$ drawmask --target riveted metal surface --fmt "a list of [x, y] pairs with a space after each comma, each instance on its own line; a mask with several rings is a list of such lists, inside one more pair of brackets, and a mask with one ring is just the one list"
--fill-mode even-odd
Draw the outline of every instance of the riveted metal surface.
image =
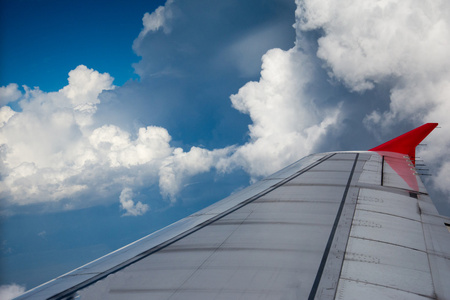
[[365, 167], [360, 178], [360, 189], [354, 218], [338, 288], [335, 299], [447, 299], [450, 294], [450, 289], [447, 281], [450, 275], [450, 261], [448, 257], [450, 239], [444, 237], [445, 230], [442, 220], [428, 196], [420, 178], [412, 174], [407, 158], [392, 154], [389, 162], [384, 161], [383, 178], [377, 186], [374, 174], [368, 176], [366, 172], [373, 172], [376, 168], [372, 163], [378, 159], [371, 159], [366, 163], [371, 165]]
[[420, 178], [413, 174], [406, 158], [402, 155], [359, 151], [312, 155], [291, 165], [256, 184], [111, 254], [62, 276], [47, 284], [28, 293], [20, 298], [56, 299], [77, 294], [82, 299], [298, 299], [435, 299], [444, 299], [450, 295], [450, 238], [444, 223], [450, 220], [439, 215], [428, 196]]
[[[188, 298], [197, 293], [199, 298], [234, 296], [244, 298], [256, 296], [269, 299], [284, 297], [288, 299], [306, 298], [310, 291], [337, 212], [341, 202], [356, 154], [341, 155], [340, 161], [330, 160], [330, 166], [323, 166], [313, 172], [327, 178], [325, 183], [314, 187], [303, 185], [299, 177], [308, 177], [306, 181], [310, 180], [310, 171], [302, 174], [270, 192], [161, 250], [79, 292], [82, 298], [98, 294], [97, 285], [105, 286], [126, 297], [138, 294], [153, 295], [153, 291], [164, 292], [160, 296], [164, 299]], [[330, 169], [335, 169], [337, 165], [345, 172], [336, 172], [329, 177]], [[132, 286], [125, 284], [133, 278]], [[185, 258], [190, 263], [181, 263]], [[341, 179], [345, 173], [347, 178]], [[142, 272], [142, 267], [148, 271]], [[327, 164], [328, 160], [320, 164]]]
[[430, 298], [405, 291], [384, 287], [362, 282], [344, 279], [339, 281], [338, 292], [335, 299], [346, 300], [358, 300], [362, 299], [369, 300], [392, 299], [425, 300], [425, 299], [429, 300]]
[[358, 209], [361, 210], [369, 211], [386, 214], [419, 221], [421, 220], [420, 215], [418, 212], [418, 206], [417, 199], [411, 198], [407, 192], [403, 192], [403, 194], [394, 194], [391, 192], [372, 189], [366, 189], [362, 188], [359, 193], [358, 202]]
[[340, 278], [356, 281], [368, 283], [379, 286], [410, 292], [429, 297], [433, 296], [434, 291], [426, 252], [378, 241], [350, 237], [348, 244], [344, 264]]

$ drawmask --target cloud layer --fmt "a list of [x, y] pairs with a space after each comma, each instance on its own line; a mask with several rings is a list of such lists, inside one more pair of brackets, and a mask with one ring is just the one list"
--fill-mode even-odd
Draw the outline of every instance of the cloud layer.
[[22, 286], [15, 284], [12, 284], [8, 285], [1, 285], [0, 288], [0, 299], [6, 300], [10, 300], [15, 298], [19, 296], [25, 292], [25, 288]]
[[[119, 201], [125, 215], [138, 216], [149, 210], [149, 205], [133, 199], [143, 187], [158, 185], [162, 195], [173, 203], [189, 177], [212, 171], [227, 172], [244, 169], [254, 180], [271, 173], [305, 155], [323, 148], [325, 141], [333, 146], [347, 136], [342, 130], [349, 121], [361, 128], [354, 142], [401, 134], [394, 128], [407, 128], [427, 122], [439, 122], [443, 127], [450, 128], [449, 110], [450, 86], [450, 4], [444, 1], [324, 1], [296, 0], [295, 45], [286, 51], [275, 47], [263, 54], [259, 77], [255, 75], [255, 62], [243, 64], [243, 58], [252, 56], [273, 45], [261, 41], [274, 36], [280, 25], [279, 21], [270, 24], [262, 22], [247, 32], [234, 31], [220, 39], [212, 39], [221, 35], [205, 26], [213, 13], [220, 21], [235, 3], [231, 2], [201, 11], [193, 9], [202, 5], [203, 1], [181, 2], [168, 0], [166, 4], [143, 16], [143, 27], [132, 47], [142, 59], [135, 67], [142, 80], [115, 88], [112, 77], [81, 65], [69, 73], [68, 84], [57, 92], [48, 93], [25, 87], [23, 94], [16, 83], [0, 88], [1, 105], [19, 100], [21, 111], [15, 111], [8, 106], [2, 106], [0, 112], [1, 198], [12, 204], [21, 205], [50, 202], [79, 206], [87, 201]], [[439, 174], [433, 183], [440, 189], [450, 194], [447, 182], [450, 175], [450, 161], [445, 155], [450, 145], [450, 136], [442, 130], [432, 134], [429, 141], [434, 146], [421, 152], [427, 161], [435, 162]], [[193, 134], [194, 129], [208, 125], [222, 141], [220, 132], [233, 132], [236, 125], [224, 120], [239, 119], [238, 112], [247, 116], [250, 123], [246, 139], [231, 135], [226, 138], [234, 141], [226, 145], [202, 147], [203, 136]], [[220, 89], [225, 84], [219, 69], [253, 79], [232, 92]], [[182, 136], [172, 142], [172, 133], [179, 134], [189, 132], [192, 140], [185, 142]], [[381, 89], [389, 93], [374, 100], [374, 94]], [[230, 99], [218, 97], [225, 93], [232, 94]], [[198, 86], [209, 86], [199, 91]]]
[[133, 191], [129, 188], [124, 188], [121, 193], [119, 198], [121, 204], [121, 208], [126, 211], [123, 216], [137, 216], [145, 214], [149, 209], [150, 208], [147, 204], [143, 204], [139, 201], [135, 204], [132, 198], [133, 198]]
[[[450, 118], [448, 114], [450, 110], [450, 59], [450, 3], [446, 1], [419, 1], [415, 0], [401, 1], [306, 1], [298, 1], [297, 16], [299, 20], [296, 27], [301, 30], [323, 30], [324, 34], [318, 40], [317, 56], [325, 62], [332, 76], [344, 83], [349, 89], [360, 93], [373, 88], [378, 84], [387, 84], [390, 88], [389, 110], [376, 109], [366, 115], [364, 122], [368, 129], [374, 131], [384, 131], [403, 122], [419, 125], [426, 122], [438, 122], [446, 129], [450, 128]], [[442, 190], [450, 193], [447, 182], [450, 174], [450, 164], [446, 154], [450, 145], [450, 135], [443, 130], [436, 130], [429, 138], [429, 143], [434, 145], [420, 154], [440, 169], [434, 180], [436, 185]], [[436, 163], [444, 161], [442, 165]]]
[[273, 49], [267, 52], [263, 57], [261, 76], [259, 82], [250, 82], [240, 89], [238, 93], [231, 96], [233, 107], [251, 117], [252, 123], [249, 127], [250, 141], [236, 150], [231, 159], [233, 163], [244, 168], [252, 177], [268, 175], [299, 158], [308, 154], [315, 149], [317, 143], [323, 136], [329, 126], [336, 125], [340, 109], [336, 107], [328, 110], [317, 107], [312, 98], [308, 96], [306, 90], [314, 78], [315, 69], [308, 60], [308, 56], [300, 49], [294, 48], [287, 51], [279, 49]]
[[14, 101], [15, 101], [21, 97], [21, 94], [19, 90], [18, 92], [18, 85], [14, 83], [12, 83], [4, 87], [0, 87], [0, 106], [2, 106]]
[[[187, 152], [170, 145], [171, 137], [166, 129], [154, 126], [140, 127], [134, 135], [114, 125], [93, 126], [93, 122], [102, 91], [114, 89], [111, 76], [80, 66], [69, 73], [68, 85], [57, 92], [47, 93], [24, 86], [25, 94], [20, 93], [17, 86], [12, 86], [14, 90], [8, 94], [20, 94], [20, 112], [15, 112], [8, 106], [2, 107], [0, 113], [1, 134], [0, 138], [2, 162], [1, 198], [6, 200], [9, 204], [22, 205], [37, 203], [56, 202], [67, 199], [72, 199], [66, 209], [75, 206], [89, 206], [91, 203], [77, 203], [85, 196], [96, 204], [121, 192], [120, 202], [127, 215], [142, 215], [149, 209], [148, 205], [133, 202], [131, 188], [154, 184], [160, 175], [161, 193], [173, 199], [186, 177], [207, 171], [217, 162], [215, 151], [193, 148]], [[228, 150], [219, 151], [223, 156]]]

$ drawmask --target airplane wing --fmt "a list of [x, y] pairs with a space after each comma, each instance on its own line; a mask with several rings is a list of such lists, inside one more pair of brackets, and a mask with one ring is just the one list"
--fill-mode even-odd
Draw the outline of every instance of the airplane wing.
[[429, 123], [368, 151], [334, 152], [310, 155], [259, 182], [161, 230], [25, 293], [17, 299], [346, 299], [450, 299], [450, 233], [447, 229], [450, 219], [439, 215], [415, 169], [415, 148], [438, 124]]

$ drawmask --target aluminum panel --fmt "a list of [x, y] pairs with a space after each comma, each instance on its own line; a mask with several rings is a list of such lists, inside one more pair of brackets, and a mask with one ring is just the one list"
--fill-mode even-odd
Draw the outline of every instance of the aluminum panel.
[[379, 190], [362, 188], [359, 193], [358, 202], [358, 209], [370, 211], [392, 215], [414, 220], [417, 221], [421, 221], [420, 215], [418, 207], [417, 199], [409, 196], [409, 193], [405, 192], [402, 194], [394, 194], [391, 192]]
[[429, 260], [432, 273], [433, 282], [437, 299], [448, 299], [450, 294], [450, 286], [449, 282], [450, 274], [450, 255], [448, 255], [448, 249], [447, 254], [443, 256], [431, 254], [429, 256]]
[[366, 162], [363, 167], [363, 170], [359, 178], [359, 183], [375, 184], [378, 185], [381, 183], [382, 158], [379, 154], [374, 154], [370, 156], [370, 157]]
[[359, 300], [363, 299], [368, 300], [392, 299], [423, 300], [429, 300], [429, 297], [422, 296], [412, 293], [396, 289], [388, 288], [380, 288], [379, 286], [350, 280], [339, 280], [338, 291], [335, 299], [344, 300]]
[[430, 267], [432, 272], [434, 286], [436, 295], [438, 299], [445, 299], [450, 297], [450, 286], [449, 282], [450, 274], [450, 233], [444, 224], [449, 223], [449, 218], [443, 217], [438, 215], [436, 209], [431, 205], [429, 197], [421, 194], [419, 203], [422, 213], [422, 221], [426, 246], [429, 258]]
[[[385, 158], [383, 178], [379, 183], [373, 182], [376, 164], [370, 160], [366, 164], [359, 182], [361, 186], [349, 241], [343, 266], [336, 299], [409, 299], [447, 299], [450, 294], [450, 286], [447, 281], [450, 276], [450, 255], [446, 256], [450, 250], [450, 239], [443, 234], [448, 234], [444, 227], [442, 219], [426, 193], [425, 187], [405, 157], [384, 152]], [[419, 191], [415, 195], [411, 196], [409, 191]]]
[[[356, 154], [367, 153], [369, 152], [365, 151], [343, 151], [341, 152], [330, 152], [334, 154], [333, 155], [330, 159], [332, 160], [336, 160], [349, 161], [353, 162]], [[366, 159], [361, 157], [361, 159]]]
[[[324, 172], [347, 172], [350, 167], [350, 170], [353, 165], [353, 160], [344, 159], [336, 159], [334, 155], [332, 158], [328, 159], [326, 163], [320, 164], [316, 166], [311, 170], [315, 172], [321, 171]], [[354, 154], [350, 154], [346, 155], [354, 158]]]
[[267, 201], [280, 201], [295, 201], [312, 202], [316, 203], [321, 202], [333, 202], [340, 201], [334, 195], [343, 195], [346, 186], [321, 185], [319, 189], [317, 186], [308, 186], [306, 185], [301, 187], [301, 193], [298, 192], [299, 185], [294, 185], [289, 182], [284, 185], [273, 191], [269, 194], [262, 197], [254, 202]]
[[380, 213], [358, 210], [358, 206], [354, 218], [350, 235], [353, 237], [362, 238], [384, 242], [419, 250], [424, 251], [426, 250], [421, 223], [417, 221], [412, 220]]
[[422, 215], [426, 215], [437, 216], [440, 218], [444, 217], [442, 216], [440, 216], [436, 208], [428, 195], [422, 194], [418, 196], [418, 201]]
[[[244, 221], [260, 218], [264, 218], [269, 222], [275, 219], [280, 221], [289, 219], [286, 218], [296, 218], [296, 221], [302, 223], [306, 219], [312, 216], [335, 216], [341, 199], [336, 199], [339, 197], [335, 197], [335, 199], [329, 199], [329, 202], [318, 202], [306, 201], [290, 202], [279, 201], [281, 202], [261, 200], [261, 201], [252, 203], [249, 207], [254, 209], [249, 217]], [[331, 221], [327, 221], [327, 223], [332, 223], [332, 219]], [[317, 219], [321, 222], [323, 219]]]
[[386, 243], [354, 238], [350, 238], [348, 244], [345, 258], [340, 278], [373, 284], [382, 288], [386, 287], [410, 292], [431, 297], [433, 296], [434, 291], [426, 252], [416, 250]]
[[308, 270], [312, 272], [316, 271], [318, 265], [313, 262], [317, 259], [317, 253], [314, 253], [314, 248], [310, 245], [304, 245], [302, 249], [286, 249], [262, 248], [224, 247], [219, 250], [214, 252], [209, 259], [205, 262], [204, 267], [213, 268], [234, 268], [264, 270], [275, 270], [279, 271], [284, 270], [292, 272], [301, 269]]
[[174, 300], [195, 300], [200, 299], [208, 300], [212, 299], [216, 300], [223, 299], [242, 299], [240, 300], [252, 299], [256, 300], [263, 299], [279, 299], [283, 296], [279, 292], [267, 290], [263, 292], [250, 290], [241, 292], [224, 290], [221, 292], [209, 292], [202, 290], [194, 290], [190, 291], [185, 290], [181, 291], [178, 291], [169, 299]]
[[299, 176], [288, 183], [291, 185], [299, 184], [304, 185], [339, 185], [344, 186], [347, 184], [348, 176], [353, 164], [350, 160], [350, 163], [345, 161], [341, 163], [343, 172], [329, 171], [316, 171], [312, 170], [304, 174], [304, 176]]
[[[358, 193], [358, 189], [354, 187], [357, 182], [363, 166], [369, 156], [359, 153], [355, 153], [355, 159], [347, 181], [346, 188], [340, 202], [339, 209], [334, 220], [334, 224], [328, 240], [326, 248], [324, 250], [320, 265], [316, 275], [315, 280], [308, 298], [311, 299], [330, 299], [334, 298], [341, 271], [346, 246], [350, 231]], [[352, 157], [352, 155], [340, 153], [339, 157]]]

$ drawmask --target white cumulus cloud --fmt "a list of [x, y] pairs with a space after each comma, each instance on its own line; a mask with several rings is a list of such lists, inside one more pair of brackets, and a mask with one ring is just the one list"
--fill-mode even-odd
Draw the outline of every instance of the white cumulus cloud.
[[127, 212], [123, 214], [125, 215], [123, 216], [139, 216], [144, 214], [150, 209], [149, 205], [145, 204], [144, 204], [139, 201], [136, 203], [134, 203], [133, 198], [133, 191], [129, 188], [124, 188], [121, 193], [119, 198], [121, 204], [121, 208]]
[[[169, 132], [164, 128], [148, 124], [132, 131], [110, 124], [101, 124], [95, 119], [103, 91], [115, 89], [111, 76], [80, 66], [69, 73], [68, 85], [57, 92], [46, 93], [36, 88], [26, 88], [23, 95], [14, 83], [2, 88], [2, 95], [8, 95], [2, 103], [19, 100], [22, 111], [16, 112], [7, 106], [0, 107], [0, 142], [1, 172], [0, 191], [2, 198], [19, 205], [68, 199], [79, 201], [86, 195], [102, 199], [112, 199], [118, 196], [127, 215], [141, 215], [149, 208], [140, 202], [134, 203], [132, 190], [158, 183], [162, 195], [173, 202], [185, 183], [193, 176], [216, 169], [220, 172], [228, 172], [241, 167], [254, 179], [267, 175], [314, 151], [330, 131], [340, 127], [343, 118], [363, 120], [369, 130], [382, 131], [399, 122], [420, 123], [434, 121], [450, 128], [450, 103], [450, 38], [450, 4], [444, 1], [392, 0], [381, 1], [329, 0], [321, 1], [297, 0], [296, 21], [295, 27], [297, 36], [295, 46], [289, 50], [273, 49], [263, 55], [260, 80], [246, 83], [231, 98], [232, 107], [251, 118], [247, 143], [211, 150], [191, 146], [189, 152], [173, 146]], [[389, 86], [390, 98], [380, 100], [380, 105], [366, 106], [364, 111], [342, 111], [346, 98], [337, 98], [326, 103], [311, 91], [318, 80], [331, 91], [342, 81], [341, 90], [359, 95], [364, 102], [364, 93], [381, 85]], [[144, 15], [142, 30], [135, 42], [140, 43], [148, 33], [163, 30], [168, 34], [170, 21], [173, 16], [173, 1], [169, 0], [155, 11]], [[445, 183], [449, 162], [443, 155], [450, 146], [450, 135], [438, 131], [430, 136], [433, 147], [423, 151], [424, 155], [442, 161], [439, 179], [434, 182], [442, 189], [449, 189]], [[305, 37], [310, 30], [316, 30], [317, 40]], [[331, 84], [322, 77], [324, 67], [332, 80]], [[315, 48], [307, 43], [312, 41], [317, 42], [317, 52], [310, 50]], [[148, 45], [140, 44], [138, 48], [142, 50]]]
[[19, 296], [25, 292], [25, 287], [15, 284], [10, 284], [6, 285], [1, 285], [0, 288], [0, 299], [5, 300], [9, 300], [14, 299], [14, 298]]
[[[249, 82], [242, 87], [237, 94], [231, 96], [232, 105], [236, 109], [250, 116], [252, 123], [249, 127], [249, 142], [239, 147], [223, 167], [225, 169], [241, 166], [254, 178], [267, 175], [308, 154], [315, 151], [318, 145], [330, 129], [338, 126], [341, 114], [341, 106], [339, 102], [333, 104], [326, 107], [318, 103], [316, 95], [311, 94], [310, 88], [318, 78], [321, 67], [316, 64], [315, 53], [312, 53], [309, 46], [305, 44], [302, 28], [296, 25], [297, 39], [294, 47], [286, 51], [279, 49], [270, 49], [262, 58], [261, 76], [258, 82]], [[302, 22], [302, 18], [297, 14], [297, 23]]]
[[[376, 131], [385, 130], [403, 121], [419, 125], [426, 122], [438, 122], [446, 129], [450, 128], [450, 103], [450, 38], [450, 2], [442, 0], [414, 0], [358, 1], [352, 0], [330, 1], [297, 0], [298, 8], [296, 13], [300, 21], [296, 26], [301, 30], [323, 29], [324, 34], [318, 41], [317, 56], [325, 61], [331, 75], [341, 81], [352, 90], [360, 92], [371, 89], [378, 84], [390, 85], [390, 101], [388, 110], [375, 110], [365, 118], [365, 125], [370, 129]], [[437, 130], [430, 135], [428, 142], [434, 146], [420, 152], [427, 160], [442, 168], [434, 181], [440, 189], [450, 192], [448, 185], [443, 182], [448, 181], [448, 159], [446, 155], [450, 146], [450, 136], [447, 130]]]
[[[84, 66], [80, 66], [69, 73], [69, 85], [57, 92], [46, 93], [39, 90], [26, 88], [26, 94], [20, 104], [22, 111], [13, 113], [9, 108], [2, 107], [2, 112], [7, 116], [2, 118], [3, 126], [0, 130], [0, 142], [2, 146], [1, 158], [4, 167], [2, 171], [3, 176], [0, 186], [2, 195], [18, 204], [24, 204], [43, 201], [56, 201], [85, 189], [87, 185], [78, 180], [69, 183], [70, 178], [82, 175], [87, 161], [94, 162], [99, 159], [92, 153], [87, 137], [89, 133], [87, 120], [91, 118], [95, 110], [95, 106], [98, 102], [97, 96], [102, 90], [112, 89], [112, 78], [107, 74], [101, 74]], [[80, 110], [80, 105], [90, 105], [91, 110]]]
[[185, 180], [190, 177], [196, 174], [208, 172], [213, 167], [220, 169], [229, 154], [233, 149], [233, 147], [229, 147], [224, 149], [219, 149], [210, 151], [208, 150], [196, 147], [192, 147], [189, 152], [185, 152], [180, 148], [173, 149], [173, 155], [166, 158], [163, 162], [159, 172], [160, 179], [159, 184], [161, 191], [163, 195], [170, 198], [173, 202], [177, 193], [179, 192]]
[[164, 6], [159, 6], [156, 10], [151, 13], [146, 12], [142, 20], [143, 24], [143, 28], [134, 42], [133, 47], [136, 51], [140, 43], [149, 32], [157, 31], [162, 28], [165, 33], [170, 33], [170, 27], [169, 22], [173, 15], [171, 6], [174, 0], [167, 0]]
[[18, 100], [22, 95], [18, 88], [18, 84], [12, 83], [4, 87], [0, 87], [0, 106], [2, 106], [14, 101]]
[[353, 90], [360, 91], [372, 88], [374, 84], [390, 78], [405, 78], [411, 75], [416, 76], [424, 71], [441, 72], [448, 69], [448, 48], [450, 44], [448, 22], [450, 14], [449, 3], [445, 1], [425, 1], [413, 0], [399, 1], [395, 0], [379, 1], [359, 1], [351, 0], [333, 1], [329, 0], [321, 1], [304, 0], [298, 1], [299, 7], [296, 13], [299, 19], [297, 26], [302, 30], [323, 29], [325, 33], [318, 41], [319, 45], [318, 56], [327, 62], [328, 66], [332, 69], [332, 74], [342, 80]]
[[4, 107], [0, 107], [0, 128], [4, 126], [7, 121], [16, 113], [8, 106], [2, 106]]
[[250, 141], [236, 150], [232, 157], [232, 163], [243, 166], [246, 171], [253, 176], [259, 176], [268, 175], [278, 170], [284, 166], [314, 151], [316, 144], [323, 136], [329, 126], [336, 124], [339, 112], [339, 107], [329, 110], [319, 109], [314, 103], [313, 98], [306, 95], [305, 90], [313, 77], [314, 69], [309, 60], [309, 56], [296, 47], [287, 51], [279, 49], [273, 49], [267, 52], [263, 57], [261, 76], [259, 82], [250, 82], [240, 89], [237, 95], [231, 95], [231, 100], [235, 108], [251, 117], [253, 123], [249, 126]]
[[95, 129], [89, 137], [90, 142], [96, 152], [101, 154], [102, 159], [106, 160], [109, 166], [114, 167], [130, 167], [143, 164], [156, 164], [156, 168], [160, 164], [162, 160], [171, 155], [172, 150], [169, 144], [171, 138], [166, 129], [159, 127], [151, 126], [140, 128], [138, 132], [138, 137], [134, 140], [130, 140], [130, 134], [116, 126], [112, 125], [105, 125]]
[[143, 214], [148, 210], [148, 206], [139, 202], [135, 204], [127, 187], [138, 188], [159, 183], [161, 194], [173, 201], [187, 178], [196, 174], [208, 171], [218, 163], [220, 157], [227, 154], [229, 150], [215, 150], [211, 151], [194, 147], [188, 153], [170, 145], [171, 137], [167, 130], [161, 127], [149, 126], [138, 128], [136, 133], [126, 131], [115, 125], [107, 124], [97, 127], [93, 126], [98, 104], [101, 102], [99, 95], [104, 91], [114, 89], [112, 77], [81, 65], [69, 72], [68, 85], [57, 92], [46, 93], [36, 88], [32, 89], [25, 87], [26, 92], [19, 104], [23, 110], [17, 113], [7, 106], [0, 107], [0, 143], [1, 171], [0, 192], [2, 201], [10, 204], [21, 205], [50, 202], [58, 203], [62, 200], [69, 199], [70, 205], [64, 204], [61, 209], [92, 205], [97, 202], [104, 201], [122, 192], [120, 198], [123, 209], [131, 216]]

